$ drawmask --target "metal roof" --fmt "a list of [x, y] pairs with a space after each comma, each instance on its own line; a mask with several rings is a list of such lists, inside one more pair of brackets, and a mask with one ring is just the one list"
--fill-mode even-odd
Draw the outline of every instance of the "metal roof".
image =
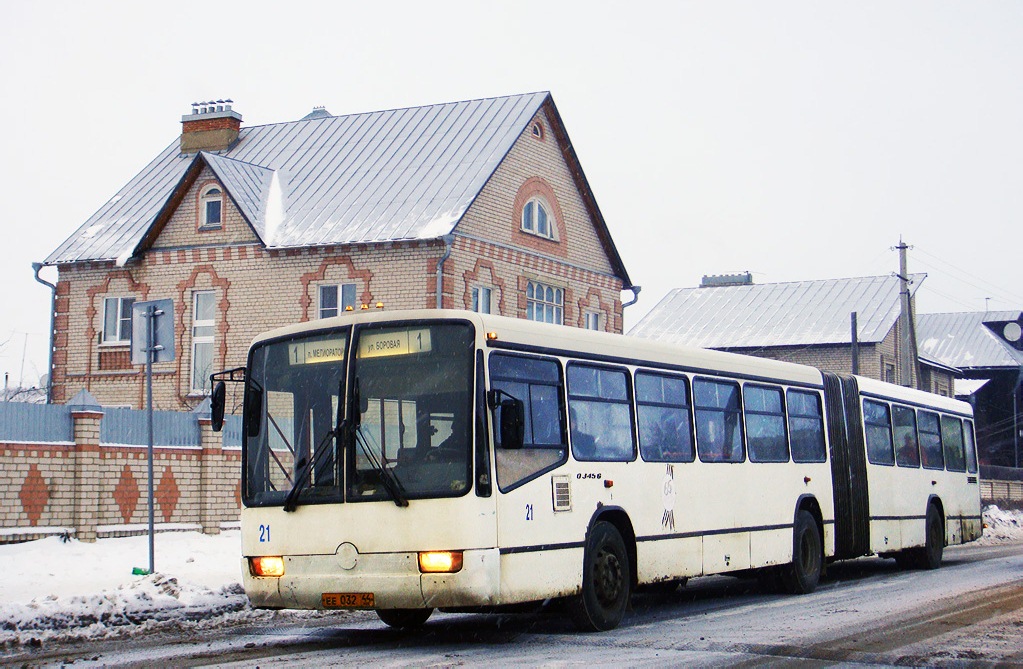
[[932, 314], [921, 314], [917, 316], [917, 338], [920, 351], [960, 369], [1009, 367], [1017, 368], [1023, 365], [1023, 351], [1015, 350], [985, 323], [998, 324], [1009, 322], [1023, 322], [1023, 311], [999, 311]]
[[[673, 289], [630, 331], [630, 335], [708, 348], [739, 348], [833, 344], [848, 344], [851, 337], [850, 313], [856, 311], [860, 343], [877, 343], [884, 339], [896, 323], [900, 309], [899, 297], [900, 283], [896, 275], [764, 284]], [[915, 292], [927, 275], [912, 274], [910, 292]]]
[[[297, 121], [242, 128], [237, 143], [224, 152], [181, 155], [176, 139], [47, 258], [47, 265], [90, 260], [116, 260], [123, 264], [153, 232], [153, 225], [175, 205], [175, 193], [190, 186], [200, 164], [209, 165], [262, 241], [271, 248], [438, 238], [452, 231], [535, 114], [551, 98], [547, 91], [527, 94], [342, 116], [321, 116]], [[612, 245], [609, 252], [620, 262]]]

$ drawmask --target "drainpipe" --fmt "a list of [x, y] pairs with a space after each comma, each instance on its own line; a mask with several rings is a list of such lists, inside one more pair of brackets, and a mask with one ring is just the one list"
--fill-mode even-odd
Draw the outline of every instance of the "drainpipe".
[[639, 294], [643, 288], [640, 286], [632, 286], [628, 288], [633, 292], [634, 296], [632, 300], [622, 305], [623, 309], [630, 306], [634, 304], [638, 301]]
[[449, 234], [441, 237], [445, 244], [445, 250], [443, 255], [438, 261], [436, 271], [436, 308], [442, 308], [442, 291], [443, 267], [445, 262], [450, 256], [455, 235]]
[[39, 272], [43, 268], [43, 264], [38, 262], [33, 262], [32, 266], [34, 273], [35, 280], [40, 283], [50, 288], [51, 295], [50, 316], [50, 324], [48, 342], [48, 379], [46, 393], [46, 403], [50, 404], [52, 399], [53, 369], [54, 324], [55, 296], [56, 286], [40, 277]]

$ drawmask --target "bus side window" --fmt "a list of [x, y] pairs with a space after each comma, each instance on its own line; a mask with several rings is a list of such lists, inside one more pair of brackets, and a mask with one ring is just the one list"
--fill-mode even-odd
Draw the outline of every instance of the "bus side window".
[[745, 458], [741, 414], [740, 388], [737, 382], [702, 379], [695, 379], [693, 384], [697, 447], [700, 460], [706, 462], [742, 462]]
[[[567, 461], [567, 447], [565, 441], [565, 419], [561, 400], [563, 385], [560, 365], [558, 360], [499, 353], [489, 355], [491, 387], [521, 401], [524, 408], [523, 448], [513, 450], [502, 448], [495, 429], [495, 459], [499, 489], [506, 492]], [[493, 426], [499, 425], [501, 408], [493, 410]]]
[[978, 466], [976, 450], [976, 444], [973, 421], [967, 420], [964, 423], [965, 449], [968, 473], [976, 474], [978, 470]]
[[826, 458], [823, 418], [820, 396], [815, 392], [790, 389], [787, 392], [788, 414], [792, 461], [802, 463], [825, 462]]
[[644, 461], [659, 462], [692, 462], [695, 457], [693, 445], [692, 415], [688, 380], [683, 376], [672, 376], [638, 371], [635, 376], [640, 451]]
[[895, 461], [893, 449], [890, 409], [888, 404], [864, 399], [863, 406], [866, 444], [868, 460], [873, 464], [886, 465], [894, 465]]
[[963, 436], [962, 421], [954, 416], [941, 415], [941, 428], [946, 467], [949, 471], [966, 472]]
[[917, 435], [916, 415], [913, 409], [905, 406], [893, 405], [892, 412], [896, 450], [896, 459], [898, 466], [916, 468], [920, 466], [920, 456]]
[[570, 432], [573, 454], [578, 460], [607, 461], [632, 461], [636, 455], [633, 440], [632, 417], [628, 386], [628, 374], [625, 370], [572, 363], [568, 368], [567, 375], [569, 400]]
[[745, 414], [747, 437], [747, 445], [750, 460], [756, 462], [789, 462], [786, 428], [785, 414], [781, 389], [748, 384], [743, 387], [743, 407]]
[[931, 469], [944, 469], [944, 462], [941, 439], [941, 434], [938, 415], [927, 411], [920, 411], [918, 416], [919, 438], [921, 449], [921, 456], [923, 467]]

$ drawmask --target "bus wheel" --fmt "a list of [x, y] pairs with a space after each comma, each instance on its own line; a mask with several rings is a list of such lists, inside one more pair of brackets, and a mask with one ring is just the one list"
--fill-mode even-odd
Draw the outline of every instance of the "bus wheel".
[[932, 503], [928, 508], [926, 519], [926, 531], [925, 545], [918, 557], [918, 566], [922, 569], [937, 569], [941, 565], [945, 540], [944, 526], [937, 507]]
[[423, 625], [433, 612], [433, 608], [426, 608], [424, 609], [378, 609], [376, 612], [381, 621], [391, 627], [398, 629], [404, 629], [415, 628]]
[[823, 562], [822, 541], [819, 529], [813, 515], [805, 510], [800, 510], [795, 519], [793, 535], [793, 559], [791, 564], [782, 568], [781, 577], [786, 590], [794, 594], [806, 594], [814, 591], [821, 577]]
[[604, 521], [598, 521], [589, 533], [584, 554], [582, 592], [570, 600], [569, 611], [573, 622], [580, 631], [589, 632], [611, 630], [618, 626], [623, 617], [630, 598], [631, 575], [628, 553], [621, 535], [613, 525]]

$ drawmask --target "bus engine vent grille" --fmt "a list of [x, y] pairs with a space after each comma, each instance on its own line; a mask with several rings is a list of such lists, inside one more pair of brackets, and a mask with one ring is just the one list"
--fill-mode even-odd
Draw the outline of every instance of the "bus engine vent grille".
[[555, 512], [566, 511], [570, 511], [572, 507], [571, 502], [571, 498], [570, 481], [567, 475], [552, 476], [553, 509]]

